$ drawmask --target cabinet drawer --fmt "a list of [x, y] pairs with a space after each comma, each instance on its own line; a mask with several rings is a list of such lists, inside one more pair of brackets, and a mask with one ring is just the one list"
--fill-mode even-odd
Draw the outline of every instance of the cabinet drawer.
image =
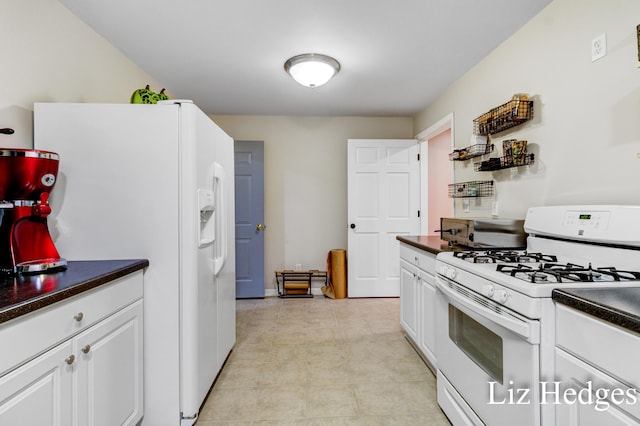
[[[3, 349], [0, 353], [0, 375], [29, 360], [60, 342], [76, 334], [122, 308], [141, 298], [143, 293], [143, 278], [142, 271], [138, 271], [109, 283], [9, 321], [0, 326], [0, 342], [3, 342]], [[80, 313], [82, 318], [78, 320]]]
[[578, 311], [560, 304], [556, 304], [556, 345], [571, 353], [575, 356], [607, 373], [622, 382], [636, 387], [640, 386], [640, 371], [637, 367], [637, 359], [640, 352], [640, 335], [621, 328], [592, 316]]
[[[555, 348], [555, 356], [557, 373], [555, 380], [561, 383], [559, 395], [569, 395], [569, 402], [560, 397], [561, 404], [556, 407], [556, 425], [611, 425], [635, 425], [640, 417], [640, 406], [637, 402], [638, 394], [624, 384], [608, 376], [602, 372], [561, 349]], [[571, 394], [565, 394], [569, 387], [581, 393], [583, 403], [573, 399]], [[548, 402], [553, 401], [554, 395], [550, 392]], [[588, 403], [590, 390], [592, 399], [593, 403]], [[615, 389], [617, 393], [615, 397], [610, 396]]]
[[400, 258], [417, 267], [435, 276], [435, 263], [436, 259], [434, 254], [415, 248], [405, 244], [401, 243], [400, 246]]

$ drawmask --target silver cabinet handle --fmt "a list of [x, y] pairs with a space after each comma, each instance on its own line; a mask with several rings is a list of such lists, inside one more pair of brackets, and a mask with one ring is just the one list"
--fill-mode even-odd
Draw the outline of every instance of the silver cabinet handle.
[[69, 364], [67, 365], [71, 365], [73, 364], [75, 360], [75, 356], [72, 354], [65, 359], [65, 363]]
[[74, 314], [74, 319], [78, 322], [82, 321], [82, 320], [84, 316], [82, 312], [78, 312], [75, 316]]
[[91, 348], [89, 344], [85, 345], [81, 350], [84, 354], [90, 353], [89, 352]]

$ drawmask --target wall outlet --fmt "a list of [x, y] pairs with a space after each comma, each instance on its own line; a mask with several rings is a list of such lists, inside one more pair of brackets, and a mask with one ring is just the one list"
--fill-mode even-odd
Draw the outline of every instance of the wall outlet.
[[299, 264], [299, 263], [295, 265], [295, 270], [297, 271], [301, 271], [302, 269], [302, 264]]
[[470, 211], [470, 200], [468, 199], [463, 199], [463, 212], [465, 213], [469, 213]]
[[499, 215], [499, 205], [498, 201], [493, 201], [492, 204], [492, 211], [491, 213], [493, 217], [498, 217]]
[[591, 50], [592, 62], [596, 61], [596, 60], [600, 59], [606, 55], [607, 48], [606, 39], [606, 33], [604, 33], [599, 36], [595, 38], [591, 41]]

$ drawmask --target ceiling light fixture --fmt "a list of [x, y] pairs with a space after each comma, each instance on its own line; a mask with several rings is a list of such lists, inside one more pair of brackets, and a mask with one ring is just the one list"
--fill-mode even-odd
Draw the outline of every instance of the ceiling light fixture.
[[337, 74], [340, 69], [340, 65], [338, 61], [331, 57], [325, 55], [313, 53], [308, 53], [295, 56], [287, 60], [284, 65], [285, 70], [299, 83], [304, 86], [311, 87], [318, 87], [323, 85], [330, 80], [333, 76]]

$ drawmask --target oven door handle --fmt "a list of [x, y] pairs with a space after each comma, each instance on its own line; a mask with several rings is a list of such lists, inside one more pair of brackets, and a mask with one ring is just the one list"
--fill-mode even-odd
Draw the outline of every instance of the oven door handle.
[[[519, 319], [511, 314], [503, 314], [487, 308], [478, 303], [474, 303], [473, 301], [451, 289], [444, 280], [450, 281], [444, 277], [437, 275], [436, 280], [437, 287], [443, 294], [476, 314], [488, 319], [493, 322], [524, 338], [532, 344], [540, 344], [539, 322], [535, 321], [528, 321], [524, 319]], [[492, 301], [487, 300], [487, 302], [500, 308], [501, 306]], [[451, 282], [453, 286], [458, 286], [456, 282]]]

